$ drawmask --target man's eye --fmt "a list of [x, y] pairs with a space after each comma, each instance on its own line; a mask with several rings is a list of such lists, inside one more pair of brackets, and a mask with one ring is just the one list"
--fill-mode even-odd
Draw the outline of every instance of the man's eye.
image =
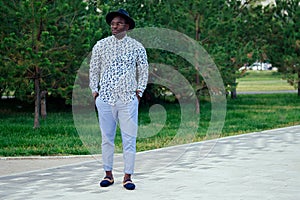
[[122, 26], [126, 24], [119, 22], [118, 22], [116, 23], [111, 23], [111, 26]]

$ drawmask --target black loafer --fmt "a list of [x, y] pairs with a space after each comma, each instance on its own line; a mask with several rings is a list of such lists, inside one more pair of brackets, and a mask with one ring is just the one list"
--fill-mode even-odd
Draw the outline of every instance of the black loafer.
[[132, 181], [131, 179], [126, 179], [123, 183], [123, 187], [127, 189], [128, 190], [134, 190], [135, 189], [135, 185]]
[[100, 182], [100, 186], [103, 187], [107, 187], [113, 184], [114, 183], [114, 179], [111, 177], [106, 177], [108, 176], [104, 177], [104, 179]]

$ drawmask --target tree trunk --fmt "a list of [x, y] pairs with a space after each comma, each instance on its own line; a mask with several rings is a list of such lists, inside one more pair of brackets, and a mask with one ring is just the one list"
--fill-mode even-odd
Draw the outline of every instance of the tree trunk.
[[236, 87], [235, 89], [234, 87], [231, 91], [231, 99], [236, 99], [237, 97]]
[[[199, 27], [199, 21], [200, 17], [198, 13], [197, 12], [195, 19], [195, 40], [198, 41], [199, 41], [200, 30]], [[196, 70], [197, 70], [195, 80], [196, 78], [196, 86], [199, 86], [200, 84], [199, 69], [200, 69], [197, 62], [195, 63], [197, 65], [195, 66]], [[196, 114], [200, 114], [200, 107], [199, 102], [197, 97], [195, 98], [197, 99], [196, 106]]]
[[231, 95], [231, 99], [236, 99], [237, 97], [237, 90], [236, 92], [237, 85], [236, 78], [234, 78], [233, 83], [231, 85], [231, 90], [230, 88]]
[[[195, 40], [198, 41], [199, 41], [200, 37], [200, 32], [199, 23], [200, 17], [198, 13], [197, 12], [195, 19]], [[197, 68], [196, 79], [196, 85], [198, 86], [200, 84], [199, 71], [198, 72], [199, 68], [197, 66], [196, 70]]]
[[34, 123], [34, 128], [39, 128], [40, 126], [39, 118], [40, 112], [40, 86], [39, 73], [39, 69], [37, 66], [35, 69], [34, 83], [35, 89], [35, 106]]
[[199, 41], [200, 37], [199, 38], [200, 34], [200, 29], [199, 25], [200, 15], [197, 13], [195, 17], [195, 40], [198, 41]]
[[[40, 127], [40, 123], [39, 119], [40, 115], [41, 103], [40, 84], [40, 70], [39, 66], [35, 66], [34, 82], [35, 88], [35, 106], [34, 123], [34, 127], [35, 129]], [[43, 28], [43, 23], [42, 19], [40, 19], [38, 32], [37, 35], [36, 40], [34, 36], [34, 31], [32, 31], [32, 48], [33, 48], [35, 53], [38, 54], [39, 50], [39, 47], [36, 41], [40, 42], [41, 40], [41, 36]], [[34, 27], [33, 30], [35, 29]]]
[[200, 114], [200, 107], [199, 102], [197, 96], [196, 98], [196, 114]]
[[300, 72], [298, 72], [298, 96], [300, 96]]
[[45, 90], [41, 92], [41, 103], [40, 101], [41, 105], [41, 115], [42, 119], [46, 119], [47, 115], [46, 108], [46, 102], [47, 90], [46, 92]]

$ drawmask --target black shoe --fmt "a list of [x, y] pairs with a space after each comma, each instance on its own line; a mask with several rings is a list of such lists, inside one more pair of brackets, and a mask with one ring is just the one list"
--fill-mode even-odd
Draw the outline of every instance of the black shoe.
[[103, 177], [105, 178], [100, 182], [100, 186], [103, 187], [107, 187], [113, 184], [114, 183], [114, 179], [111, 177], [105, 176], [107, 177]]
[[135, 185], [132, 181], [131, 179], [126, 179], [123, 183], [123, 187], [127, 189], [128, 190], [134, 190], [135, 189]]

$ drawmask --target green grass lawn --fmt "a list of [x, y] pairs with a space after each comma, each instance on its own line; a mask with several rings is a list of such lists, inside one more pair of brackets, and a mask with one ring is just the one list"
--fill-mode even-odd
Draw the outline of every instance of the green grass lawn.
[[[41, 121], [41, 129], [33, 130], [33, 114], [27, 110], [25, 112], [15, 108], [16, 106], [0, 104], [0, 156], [51, 155], [68, 155], [89, 154], [89, 152], [80, 139], [74, 125], [72, 111], [62, 112], [49, 112], [47, 119]], [[226, 119], [221, 137], [246, 133], [300, 124], [300, 98], [295, 94], [263, 94], [255, 95], [240, 95], [234, 100], [228, 99]], [[180, 119], [180, 106], [177, 104], [166, 104], [164, 106], [167, 113], [167, 120], [165, 125], [159, 133], [151, 137], [143, 138], [139, 138], [137, 142], [137, 150], [141, 151], [163, 147], [173, 140], [179, 125]], [[201, 141], [205, 137], [210, 119], [210, 109], [211, 105], [208, 101], [200, 100], [201, 111], [200, 116], [199, 127], [193, 141]], [[140, 110], [139, 120], [141, 125], [149, 124], [148, 107], [144, 106]], [[118, 152], [121, 148], [121, 140], [119, 132], [116, 139], [116, 148]]]
[[237, 92], [256, 91], [269, 91], [290, 90], [295, 90], [295, 88], [289, 84], [288, 84], [286, 80], [283, 80], [281, 74], [277, 72], [273, 71], [247, 71], [245, 76], [242, 78], [238, 79], [238, 80]]

